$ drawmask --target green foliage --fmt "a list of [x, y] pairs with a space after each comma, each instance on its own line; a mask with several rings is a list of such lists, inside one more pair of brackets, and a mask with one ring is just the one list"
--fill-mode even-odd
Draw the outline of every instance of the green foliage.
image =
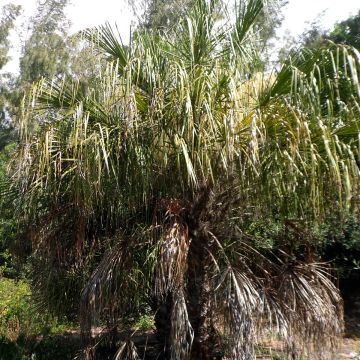
[[174, 0], [170, 1], [162, 0], [151, 0], [146, 2], [145, 7], [145, 13], [143, 17], [144, 21], [144, 26], [151, 29], [158, 30], [162, 29], [165, 30], [170, 28], [174, 26], [179, 19], [179, 17], [183, 16], [187, 9], [194, 5], [194, 0]]
[[319, 256], [322, 260], [330, 262], [341, 279], [347, 278], [352, 272], [358, 268], [360, 256], [360, 224], [358, 215], [355, 211], [342, 219], [336, 218], [330, 215], [321, 224], [308, 223], [299, 219], [286, 219], [285, 221], [279, 217], [262, 219], [251, 217], [250, 219], [245, 217], [242, 227], [245, 234], [251, 238], [256, 248], [262, 251], [275, 251], [286, 246], [288, 252], [292, 254], [296, 257]]
[[154, 317], [150, 315], [146, 314], [141, 316], [140, 316], [136, 323], [134, 324], [134, 328], [137, 329], [144, 331], [146, 331], [154, 329], [154, 325], [155, 325], [154, 321]]
[[22, 339], [29, 339], [34, 336], [41, 334], [56, 334], [61, 333], [72, 328], [72, 324], [68, 322], [59, 322], [56, 318], [52, 317], [46, 309], [38, 305], [34, 299], [28, 282], [24, 280], [15, 280], [2, 277], [0, 279], [0, 337], [13, 342], [19, 341]]
[[[51, 359], [72, 359], [79, 346], [79, 342], [67, 338], [66, 335], [56, 336], [52, 336], [49, 334], [61, 334], [73, 328], [71, 323], [58, 322], [57, 319], [49, 315], [47, 309], [40, 307], [34, 300], [29, 284], [24, 280], [14, 280], [1, 277], [0, 280], [0, 359], [5, 360], [14, 359], [18, 360]], [[41, 334], [45, 335], [41, 341], [36, 337]]]
[[[0, 29], [0, 71], [9, 60], [8, 52], [11, 46], [9, 38], [10, 33], [14, 26], [16, 18], [20, 15], [21, 8], [20, 6], [16, 6], [12, 4], [8, 4], [1, 8]], [[8, 111], [10, 96], [9, 90], [11, 86], [13, 80], [13, 76], [9, 74], [5, 74], [1, 73], [0, 76], [0, 152], [4, 145], [4, 140], [5, 126], [8, 119]]]
[[252, 238], [256, 247], [260, 249], [274, 249], [276, 243], [279, 238], [282, 238], [283, 232], [283, 226], [280, 222], [273, 219], [252, 219], [249, 221], [245, 221], [242, 226], [247, 235]]
[[45, 2], [38, 1], [37, 12], [35, 16], [29, 20], [30, 35], [23, 44], [23, 49], [20, 61], [20, 71], [19, 84], [24, 87], [43, 78], [62, 77], [67, 76], [71, 78], [82, 79], [84, 87], [97, 71], [98, 63], [100, 58], [95, 56], [90, 46], [82, 40], [80, 35], [76, 34], [71, 36], [69, 33], [70, 23], [65, 14], [65, 8], [69, 4], [69, 0], [50, 0]]
[[21, 10], [21, 6], [8, 3], [10, 4], [5, 5], [1, 8], [0, 29], [0, 71], [4, 65], [8, 62], [9, 58], [7, 54], [10, 48], [10, 43], [9, 36], [10, 32], [14, 26], [15, 20], [19, 15]]
[[360, 222], [358, 216], [356, 215], [348, 218], [344, 221], [340, 223], [334, 219], [326, 224], [322, 225], [315, 234], [319, 249], [324, 259], [331, 261], [338, 272], [341, 278], [346, 278], [356, 269], [356, 265], [360, 259]]
[[360, 10], [357, 14], [351, 17], [346, 20], [336, 24], [334, 28], [327, 37], [336, 43], [340, 43], [355, 47], [360, 51]]
[[9, 250], [3, 245], [0, 254], [0, 276], [3, 276], [4, 278], [13, 279], [17, 278], [19, 276], [19, 272], [17, 267], [15, 266], [13, 258]]
[[13, 141], [14, 136], [12, 130], [8, 128], [3, 128], [0, 125], [0, 201], [0, 276], [11, 278], [15, 278], [19, 276], [19, 268], [15, 263], [13, 257], [10, 252], [9, 249], [14, 242], [16, 235], [16, 222], [14, 218], [14, 208], [10, 199], [11, 197], [5, 195], [7, 192], [9, 181], [7, 173], [7, 167], [10, 156], [14, 150], [15, 144]]
[[288, 4], [288, 0], [274, 0], [272, 1], [268, 1], [268, 6], [263, 9], [262, 10], [256, 20], [255, 26], [255, 30], [257, 38], [258, 58], [254, 59], [253, 72], [263, 71], [269, 67], [270, 53], [274, 45], [274, 42], [278, 41], [276, 34], [276, 30], [281, 26], [283, 19], [282, 8]]
[[[97, 61], [89, 46], [82, 41], [80, 36], [76, 35], [70, 36], [68, 32], [70, 23], [66, 18], [64, 11], [68, 3], [68, 0], [52, 0], [44, 2], [38, 1], [36, 15], [27, 20], [24, 27], [16, 30], [24, 36], [25, 40], [22, 44], [22, 53], [20, 59], [20, 76], [8, 73], [0, 75], [2, 81], [0, 88], [0, 112], [1, 128], [4, 124], [15, 128], [18, 124], [18, 120], [21, 115], [21, 109], [24, 93], [31, 83], [38, 81], [43, 77], [66, 76], [82, 79], [82, 84], [84, 88], [97, 71]], [[4, 55], [8, 50], [9, 46], [7, 38], [9, 31], [14, 24], [13, 20], [18, 13], [19, 8], [9, 5], [4, 8], [4, 15], [0, 32], [0, 47], [3, 41], [3, 49]], [[1, 147], [1, 136], [0, 134], [0, 149]]]
[[37, 13], [31, 20], [31, 34], [29, 38], [25, 43], [22, 55], [20, 59], [20, 69], [22, 81], [29, 82], [33, 82], [38, 80], [42, 77], [50, 77], [67, 74], [69, 58], [70, 56], [66, 40], [67, 32], [69, 25], [64, 14], [64, 10], [69, 0], [50, 0], [52, 1], [38, 2]]
[[18, 338], [20, 334], [27, 336], [34, 334], [40, 333], [43, 328], [45, 322], [44, 313], [40, 313], [35, 309], [31, 299], [31, 293], [29, 285], [25, 281], [21, 280], [16, 281], [9, 279], [1, 278], [0, 283], [0, 305], [1, 309], [0, 324], [0, 336], [14, 341]]
[[139, 22], [139, 27], [150, 29], [154, 31], [166, 31], [174, 26], [178, 21], [194, 4], [194, 0], [171, 0], [167, 1], [163, 0], [128, 0], [128, 2]]

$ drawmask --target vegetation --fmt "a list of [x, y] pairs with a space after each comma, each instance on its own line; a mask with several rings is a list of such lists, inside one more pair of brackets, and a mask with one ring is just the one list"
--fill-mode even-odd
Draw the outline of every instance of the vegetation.
[[355, 15], [346, 20], [336, 24], [335, 28], [331, 32], [328, 38], [336, 43], [341, 43], [352, 46], [360, 50], [360, 11]]
[[[266, 71], [264, 52], [280, 19], [273, 16], [277, 4], [258, 0], [249, 0], [228, 8], [221, 0], [171, 1], [146, 1], [145, 16], [126, 47], [110, 26], [84, 31], [80, 40], [67, 35], [67, 22], [63, 12], [67, 0], [52, 0], [39, 5], [29, 40], [24, 46], [20, 77], [15, 82], [21, 90], [8, 92], [4, 114], [12, 119], [0, 127], [0, 267], [2, 278], [0, 284], [0, 334], [3, 338], [0, 353], [15, 354], [15, 358], [67, 358], [76, 353], [76, 345], [65, 354], [56, 339], [49, 338], [35, 351], [36, 341], [23, 344], [34, 334], [61, 331], [58, 320], [79, 322], [86, 347], [81, 355], [85, 358], [101, 357], [106, 346], [113, 349], [116, 358], [135, 359], [138, 352], [131, 337], [120, 344], [114, 336], [109, 343], [91, 338], [94, 326], [108, 327], [110, 339], [116, 329], [155, 329], [164, 359], [209, 359], [221, 353], [231, 359], [253, 359], [263, 337], [274, 333], [286, 345], [281, 356], [317, 359], [325, 356], [324, 349], [333, 351], [343, 328], [342, 299], [324, 260], [336, 260], [344, 271], [349, 262], [356, 266], [360, 249], [357, 192], [359, 169], [360, 59], [357, 50], [349, 45], [326, 42], [292, 51], [277, 71]], [[84, 39], [97, 48], [96, 56]], [[350, 252], [352, 257], [345, 264], [341, 262]]]
[[[11, 180], [8, 173], [9, 160], [13, 154], [19, 140], [18, 127], [18, 120], [22, 113], [22, 98], [33, 82], [45, 76], [63, 75], [71, 72], [74, 77], [81, 73], [94, 56], [87, 56], [87, 62], [78, 59], [86, 53], [90, 53], [88, 48], [80, 44], [79, 40], [68, 36], [65, 16], [63, 12], [67, 2], [54, 0], [44, 3], [38, 7], [37, 15], [29, 20], [31, 24], [27, 30], [30, 34], [23, 44], [23, 54], [21, 58], [20, 76], [2, 71], [0, 75], [0, 307], [1, 311], [0, 320], [0, 359], [45, 359], [52, 358], [47, 347], [52, 342], [53, 354], [57, 353], [59, 358], [72, 358], [70, 351], [67, 357], [59, 355], [59, 344], [63, 347], [60, 341], [45, 339], [39, 343], [38, 335], [56, 334], [74, 326], [67, 318], [62, 317], [61, 321], [38, 302], [31, 286], [32, 260], [26, 257], [27, 251], [23, 244], [14, 242], [18, 228], [14, 212], [14, 199], [18, 196], [14, 192], [7, 193]], [[21, 7], [11, 4], [7, 4], [1, 8], [0, 29], [0, 71], [10, 60], [8, 54], [11, 47], [10, 32], [15, 26], [15, 21], [21, 12]], [[70, 50], [79, 54], [70, 58]], [[16, 30], [21, 33], [25, 28]]]
[[28, 82], [32, 82], [41, 79], [41, 77], [46, 77], [51, 78], [55, 76], [63, 75], [67, 73], [69, 60], [69, 51], [67, 48], [67, 34], [69, 23], [66, 19], [64, 14], [64, 10], [69, 0], [53, 0], [53, 1], [38, 2], [37, 13], [31, 20], [31, 34], [29, 38], [25, 43], [22, 56], [20, 60], [20, 68], [22, 80]]
[[[265, 5], [262, 0], [251, 0], [236, 9], [236, 21], [229, 19], [220, 26], [216, 20], [227, 17], [224, 6], [216, 1], [199, 0], [176, 26], [164, 34], [140, 29], [134, 33], [130, 46], [124, 46], [109, 26], [86, 32], [86, 37], [98, 44], [110, 62], [85, 90], [72, 79], [39, 83], [29, 96], [29, 106], [21, 124], [21, 142], [13, 166], [14, 187], [19, 194], [22, 241], [29, 244], [34, 266], [34, 285], [48, 306], [65, 305], [75, 312], [81, 289], [80, 320], [84, 336], [90, 338], [91, 326], [100, 324], [125, 326], [127, 318], [140, 316], [147, 306], [155, 313], [155, 325], [168, 359], [208, 359], [222, 349], [231, 359], [253, 358], [256, 344], [263, 333], [273, 327], [284, 340], [291, 355], [319, 357], [324, 348], [331, 349], [342, 329], [342, 308], [339, 293], [328, 277], [325, 265], [318, 262], [311, 239], [300, 235], [314, 224], [321, 224], [335, 208], [341, 221], [351, 210], [358, 176], [359, 60], [353, 48], [329, 44], [326, 48], [294, 52], [277, 74], [253, 73], [252, 62], [257, 55], [255, 24]], [[280, 221], [289, 231], [273, 246], [265, 247], [248, 234], [247, 224], [268, 218]], [[133, 343], [129, 342], [117, 354], [134, 353]], [[94, 350], [89, 348], [85, 353], [90, 358]]]
[[[0, 29], [0, 70], [4, 69], [3, 68], [9, 60], [8, 52], [9, 52], [11, 46], [9, 38], [10, 31], [12, 30], [15, 24], [15, 19], [19, 16], [21, 7], [10, 4], [4, 6], [1, 10]], [[6, 74], [1, 73], [0, 76], [1, 83], [0, 88], [0, 152], [4, 145], [4, 138], [6, 135], [3, 134], [7, 132], [7, 128], [3, 126], [8, 119], [6, 117], [6, 113], [8, 106], [8, 102], [10, 95], [10, 89], [13, 78], [10, 74]]]
[[0, 23], [0, 69], [9, 61], [8, 52], [10, 47], [10, 43], [8, 38], [11, 30], [14, 26], [14, 22], [17, 17], [20, 13], [21, 6], [16, 6], [12, 4], [9, 4], [4, 6], [1, 10], [2, 10], [2, 15]]
[[[11, 359], [18, 360], [33, 360], [57, 358], [66, 359], [72, 359], [75, 354], [79, 349], [79, 345], [75, 346], [69, 341], [64, 350], [64, 339], [61, 340], [55, 337], [51, 337], [50, 334], [58, 334], [70, 329], [74, 326], [71, 323], [61, 324], [45, 310], [40, 310], [34, 301], [29, 284], [23, 280], [14, 280], [3, 277], [0, 282], [0, 360], [7, 360]], [[41, 341], [34, 336], [38, 334], [46, 335]]]
[[[360, 46], [359, 34], [360, 32], [360, 10], [358, 14], [354, 15], [343, 21], [335, 24], [334, 28], [330, 31], [324, 30], [320, 24], [316, 22], [312, 23], [310, 28], [303, 34], [301, 36], [300, 42], [305, 46], [309, 48], [317, 48], [322, 46], [326, 46], [327, 41], [331, 41], [335, 43], [347, 45], [352, 46], [358, 50], [359, 50]], [[296, 47], [296, 41], [293, 39], [289, 39], [288, 48], [295, 45]], [[289, 50], [285, 48], [282, 51], [286, 53]]]

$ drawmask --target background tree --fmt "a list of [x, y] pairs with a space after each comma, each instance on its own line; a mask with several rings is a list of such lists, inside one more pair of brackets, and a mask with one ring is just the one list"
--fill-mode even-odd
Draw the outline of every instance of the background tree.
[[[12, 210], [6, 207], [6, 201], [3, 195], [3, 190], [5, 186], [6, 179], [6, 169], [8, 161], [10, 157], [11, 151], [14, 147], [14, 142], [16, 138], [14, 127], [10, 120], [9, 108], [11, 103], [11, 88], [15, 78], [10, 74], [1, 72], [0, 77], [0, 276], [13, 277], [18, 274], [13, 262], [8, 248], [10, 243], [15, 237], [15, 231], [16, 225], [12, 215]], [[19, 15], [21, 10], [20, 6], [9, 4], [2, 7], [1, 11], [0, 28], [0, 72], [10, 59], [8, 55], [11, 45], [9, 38], [11, 30], [14, 28], [16, 19]]]
[[145, 5], [145, 12], [143, 17], [144, 25], [145, 27], [155, 29], [168, 29], [175, 25], [179, 18], [183, 16], [187, 9], [193, 5], [194, 1], [190, 0], [175, 0], [171, 1], [157, 0], [150, 0]]
[[20, 59], [20, 65], [21, 81], [32, 82], [39, 80], [42, 77], [52, 77], [66, 74], [68, 72], [69, 50], [67, 40], [68, 36], [69, 22], [65, 17], [64, 10], [68, 3], [68, 0], [51, 0], [37, 3], [37, 13], [30, 21], [31, 36], [25, 42], [22, 55]]
[[157, 31], [164, 31], [174, 26], [180, 18], [185, 14], [186, 10], [194, 4], [194, 0], [172, 0], [168, 1], [160, 0], [144, 0], [140, 1], [136, 0], [127, 0], [137, 18], [140, 27], [143, 27]]
[[336, 43], [340, 43], [352, 46], [360, 50], [360, 10], [357, 14], [351, 17], [346, 20], [336, 24], [334, 28], [327, 37]]
[[279, 0], [270, 2], [266, 8], [262, 9], [256, 21], [255, 27], [256, 31], [258, 46], [258, 58], [257, 63], [254, 64], [254, 71], [263, 71], [267, 67], [271, 67], [271, 64], [269, 64], [271, 53], [273, 50], [274, 45], [273, 41], [278, 41], [276, 33], [277, 29], [281, 26], [283, 19], [282, 8], [288, 4], [288, 0]]
[[[2, 7], [2, 14], [0, 22], [0, 71], [6, 64], [10, 59], [8, 55], [11, 46], [10, 42], [9, 37], [11, 31], [14, 27], [16, 18], [20, 14], [21, 8], [20, 6], [16, 6], [12, 4], [9, 4]], [[11, 84], [13, 81], [13, 75], [1, 73], [0, 76], [1, 83], [0, 88], [0, 123], [3, 128], [5, 124], [6, 114], [10, 93]], [[2, 129], [2, 134], [8, 130]]]
[[[359, 38], [360, 30], [359, 26], [360, 20], [359, 12], [358, 14], [340, 23], [336, 23], [333, 29], [329, 31], [323, 28], [319, 20], [319, 19], [311, 23], [309, 27], [298, 39], [292, 38], [288, 38], [286, 44], [281, 51], [283, 60], [288, 55], [291, 49], [300, 45], [309, 48], [315, 49], [326, 45], [326, 41], [329, 40], [340, 44], [349, 45], [359, 49]], [[320, 17], [320, 21], [324, 14], [324, 12]]]
[[[24, 21], [16, 30], [20, 34], [29, 31], [30, 35], [22, 44], [23, 50], [19, 74], [4, 73], [0, 75], [0, 105], [1, 109], [0, 126], [0, 276], [10, 278], [6, 284], [11, 284], [13, 278], [20, 279], [25, 287], [30, 294], [29, 285], [37, 280], [32, 271], [36, 266], [42, 267], [41, 259], [35, 259], [30, 256], [30, 247], [17, 244], [15, 240], [17, 229], [16, 215], [14, 213], [18, 199], [18, 194], [9, 190], [10, 179], [8, 175], [9, 161], [19, 140], [19, 118], [23, 115], [22, 108], [25, 95], [29, 88], [44, 77], [53, 76], [63, 78], [67, 76], [78, 81], [85, 93], [87, 86], [98, 73], [101, 57], [94, 54], [93, 47], [83, 40], [79, 34], [69, 35], [69, 21], [65, 18], [64, 10], [68, 1], [47, 0], [46, 2], [38, 2], [37, 12], [35, 16]], [[15, 28], [15, 18], [19, 13], [19, 7], [8, 5], [4, 7], [0, 30], [2, 47], [0, 49], [1, 59], [8, 60], [7, 52], [10, 46], [9, 38], [11, 27]], [[82, 278], [77, 273], [72, 275], [58, 272], [62, 275], [53, 280], [58, 284], [63, 283], [63, 289], [69, 284], [67, 293], [70, 300], [73, 289], [78, 294], [83, 283]], [[55, 311], [57, 316], [64, 315], [74, 318], [74, 307], [78, 309], [78, 299], [67, 303], [73, 302], [77, 305], [62, 308], [48, 305], [57, 303], [50, 295], [47, 304], [49, 309]], [[34, 305], [38, 299], [36, 291], [32, 287], [31, 296], [26, 302]], [[54, 319], [45, 311], [44, 328]], [[34, 120], [31, 125], [34, 129], [38, 126]], [[46, 118], [46, 114], [42, 114], [42, 118]], [[28, 310], [23, 312], [28, 315]]]
[[8, 53], [10, 47], [10, 42], [9, 38], [10, 32], [14, 27], [14, 23], [21, 10], [22, 7], [10, 4], [3, 6], [1, 10], [2, 12], [0, 26], [0, 71], [9, 60]]

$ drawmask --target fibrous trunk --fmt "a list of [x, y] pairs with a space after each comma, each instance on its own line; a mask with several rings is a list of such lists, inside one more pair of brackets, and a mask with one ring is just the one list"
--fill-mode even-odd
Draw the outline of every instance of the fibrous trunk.
[[189, 254], [189, 267], [187, 277], [188, 308], [190, 320], [194, 331], [194, 340], [191, 352], [191, 359], [205, 360], [209, 359], [213, 359], [217, 351], [218, 345], [218, 340], [214, 325], [213, 287], [211, 285], [211, 259], [209, 253], [210, 240], [201, 236], [200, 238], [194, 238], [191, 244]]
[[209, 202], [210, 189], [206, 188], [195, 202], [188, 214], [184, 214], [180, 201], [172, 200], [165, 203], [168, 217], [160, 244], [156, 274], [155, 291], [160, 301], [156, 315], [156, 324], [159, 336], [164, 346], [165, 358], [173, 360], [187, 360], [191, 359], [202, 360], [212, 359], [216, 355], [217, 345], [217, 338], [214, 325], [214, 298], [212, 282], [212, 261], [211, 254], [214, 240], [207, 229], [207, 209]]

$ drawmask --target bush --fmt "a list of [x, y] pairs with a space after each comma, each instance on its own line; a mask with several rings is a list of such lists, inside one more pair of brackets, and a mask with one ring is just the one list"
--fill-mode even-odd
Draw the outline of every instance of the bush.
[[39, 334], [58, 333], [62, 332], [67, 328], [72, 326], [68, 324], [61, 324], [44, 309], [39, 309], [33, 299], [29, 284], [24, 280], [16, 280], [4, 278], [0, 278], [0, 337], [12, 341], [16, 341], [21, 336], [27, 338]]
[[27, 335], [32, 333], [36, 333], [41, 330], [39, 322], [39, 315], [35, 312], [31, 303], [31, 292], [27, 283], [22, 280], [16, 281], [11, 279], [3, 278], [0, 281], [0, 336], [11, 341], [15, 341], [19, 336], [21, 334]]
[[0, 360], [72, 360], [80, 350], [81, 343], [77, 337], [70, 338], [66, 336], [58, 335], [56, 336], [48, 336], [41, 339], [34, 338], [28, 339], [20, 338], [16, 341], [11, 341], [4, 338], [0, 338]]

